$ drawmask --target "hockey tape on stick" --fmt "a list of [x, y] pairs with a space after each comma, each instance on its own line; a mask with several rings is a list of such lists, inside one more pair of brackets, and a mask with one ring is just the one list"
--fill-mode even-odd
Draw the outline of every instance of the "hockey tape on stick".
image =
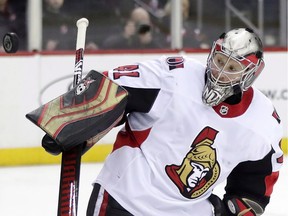
[[77, 32], [76, 51], [75, 59], [74, 74], [73, 87], [74, 87], [80, 82], [82, 78], [83, 64], [83, 56], [85, 47], [86, 31], [89, 23], [87, 19], [86, 18], [82, 18], [78, 20], [76, 24], [77, 28]]
[[[60, 179], [59, 193], [58, 208], [58, 216], [77, 216], [78, 204], [79, 186], [80, 174], [81, 162], [82, 148], [83, 144], [80, 144], [68, 151], [64, 151], [62, 154], [61, 168]], [[77, 28], [76, 53], [75, 58], [73, 88], [80, 82], [82, 78], [83, 64], [83, 58], [85, 46], [86, 32], [89, 23], [86, 18], [81, 18], [76, 22]]]

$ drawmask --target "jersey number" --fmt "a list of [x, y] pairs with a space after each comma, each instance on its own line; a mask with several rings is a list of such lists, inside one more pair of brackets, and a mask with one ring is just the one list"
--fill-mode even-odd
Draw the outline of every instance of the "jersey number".
[[113, 70], [113, 76], [114, 80], [118, 79], [122, 76], [136, 77], [140, 77], [140, 73], [137, 71], [135, 70], [139, 69], [139, 66], [137, 65], [124, 65], [126, 66], [121, 66], [114, 69]]

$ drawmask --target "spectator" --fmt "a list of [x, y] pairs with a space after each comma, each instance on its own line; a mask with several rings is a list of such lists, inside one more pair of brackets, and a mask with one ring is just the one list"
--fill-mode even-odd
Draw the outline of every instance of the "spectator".
[[75, 28], [72, 28], [71, 25], [75, 26], [75, 22], [67, 15], [63, 13], [61, 9], [64, 3], [64, 0], [45, 0], [45, 6], [43, 12], [43, 50], [67, 50], [75, 48]]
[[[87, 29], [86, 40], [86, 50], [94, 50], [101, 49], [104, 40], [106, 40], [107, 36], [113, 35], [116, 33], [123, 31], [127, 23], [126, 22], [130, 15], [130, 11], [134, 8], [134, 2], [130, 0], [121, 0], [123, 1], [115, 0], [85, 0], [83, 4], [84, 9], [81, 15], [85, 17], [89, 20], [89, 28]], [[111, 44], [114, 40], [112, 36], [111, 40]], [[78, 7], [76, 13], [79, 14]], [[121, 35], [120, 41], [123, 39]], [[77, 7], [79, 4], [77, 0]]]
[[151, 20], [150, 15], [146, 10], [141, 7], [136, 7], [131, 13], [131, 20], [135, 23], [136, 27], [136, 38], [134, 48], [136, 49], [155, 48], [160, 48], [161, 46], [159, 42], [155, 39], [154, 34], [152, 27], [153, 27], [152, 24]]
[[114, 34], [108, 37], [107, 38], [103, 43], [102, 46], [103, 49], [128, 49], [133, 47], [134, 41], [135, 40], [134, 37], [136, 31], [134, 22], [128, 19], [123, 28], [123, 30], [120, 34]]
[[155, 40], [153, 37], [152, 26], [149, 13], [141, 7], [136, 7], [138, 8], [133, 9], [128, 20], [126, 22], [124, 26], [123, 30], [120, 35], [112, 35], [104, 40], [102, 48], [105, 49], [135, 49], [156, 48], [160, 48], [159, 44]]

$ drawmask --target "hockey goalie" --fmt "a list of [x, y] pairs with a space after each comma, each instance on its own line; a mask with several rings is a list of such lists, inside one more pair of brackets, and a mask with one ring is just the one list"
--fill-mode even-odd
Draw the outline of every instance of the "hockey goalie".
[[[48, 103], [28, 115], [28, 118], [41, 127], [47, 134], [43, 139], [43, 147], [52, 154], [57, 154], [87, 140], [95, 142], [116, 125], [122, 125], [114, 143], [113, 149], [107, 158], [94, 184], [87, 210], [87, 216], [105, 215], [110, 216], [210, 216], [214, 215], [221, 216], [254, 216], [263, 214], [273, 192], [273, 187], [277, 181], [283, 160], [281, 145], [283, 130], [279, 116], [268, 98], [252, 85], [264, 68], [264, 60], [261, 39], [250, 29], [241, 28], [232, 30], [222, 35], [214, 42], [206, 64], [185, 56], [163, 56], [157, 59], [145, 61], [117, 67], [101, 73], [92, 70], [85, 79], [72, 91]], [[226, 182], [224, 197], [215, 195], [212, 191], [222, 182]]]

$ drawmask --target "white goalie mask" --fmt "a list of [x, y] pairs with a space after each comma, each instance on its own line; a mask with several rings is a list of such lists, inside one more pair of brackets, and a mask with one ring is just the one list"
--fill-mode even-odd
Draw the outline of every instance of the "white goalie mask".
[[227, 99], [229, 97], [241, 93], [249, 88], [262, 71], [264, 66], [262, 47], [262, 43], [260, 39], [251, 29], [245, 28], [238, 28], [240, 29], [235, 29], [221, 35], [219, 39], [213, 43], [213, 46], [207, 60], [206, 77], [206, 82], [202, 97], [204, 103], [210, 106], [215, 106]]

